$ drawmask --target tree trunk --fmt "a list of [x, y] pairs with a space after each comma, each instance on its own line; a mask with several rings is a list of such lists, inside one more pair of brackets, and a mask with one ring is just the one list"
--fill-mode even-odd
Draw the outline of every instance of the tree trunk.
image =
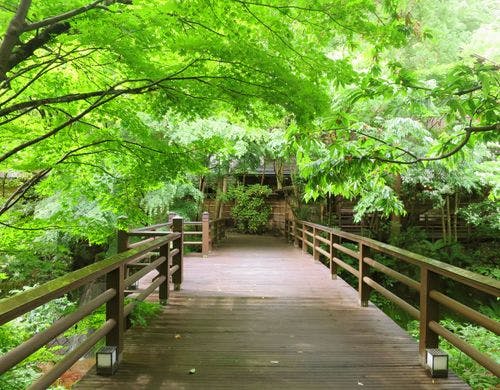
[[220, 214], [221, 214], [222, 204], [220, 197], [223, 191], [223, 178], [222, 176], [218, 176], [217, 180], [216, 201], [215, 200], [214, 214], [213, 219], [217, 219]]
[[[225, 194], [227, 193], [228, 181], [228, 177], [226, 176], [224, 176], [222, 180], [222, 193]], [[222, 218], [223, 214], [224, 202], [221, 202], [221, 206], [216, 218]]]
[[274, 167], [276, 179], [277, 190], [282, 190], [283, 186], [284, 176], [284, 164], [282, 160], [276, 159], [274, 162]]
[[[390, 229], [390, 239], [391, 241], [395, 241], [398, 236], [400, 235], [401, 231], [401, 219], [400, 215], [397, 215], [393, 213], [391, 216]], [[393, 188], [397, 196], [400, 197], [401, 193], [402, 179], [400, 174], [396, 174]]]
[[451, 217], [450, 198], [448, 194], [446, 199], [447, 215], [447, 220], [448, 238], [448, 243], [451, 243], [452, 241], [452, 236]]
[[447, 243], [447, 236], [445, 219], [445, 215], [444, 204], [441, 208], [441, 214], [442, 232], [442, 238], [445, 244]]
[[291, 210], [294, 217], [297, 217], [297, 213], [300, 205], [299, 195], [300, 197], [299, 191], [296, 185], [294, 178], [294, 174], [292, 172], [291, 174], [291, 183], [292, 187], [291, 196], [287, 196], [286, 198], [287, 202], [289, 205]]
[[199, 191], [203, 193], [204, 195], [206, 187], [206, 183], [205, 176], [201, 176], [199, 182]]

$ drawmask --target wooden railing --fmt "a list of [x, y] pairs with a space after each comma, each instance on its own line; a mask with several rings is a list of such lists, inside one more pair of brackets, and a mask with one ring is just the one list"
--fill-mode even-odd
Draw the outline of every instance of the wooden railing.
[[[106, 345], [118, 347], [118, 362], [122, 357], [126, 320], [138, 302], [143, 300], [159, 287], [159, 300], [164, 305], [169, 297], [170, 278], [178, 289], [182, 281], [183, 257], [183, 221], [180, 217], [172, 220], [172, 231], [161, 237], [137, 244], [132, 248], [39, 286], [0, 301], [0, 326], [23, 315], [42, 305], [62, 296], [99, 278], [105, 277], [105, 291], [70, 314], [63, 317], [45, 330], [34, 335], [29, 339], [0, 357], [0, 374], [10, 369], [48, 343], [81, 320], [88, 316], [102, 305], [106, 304], [106, 320], [102, 326], [91, 334], [86, 340], [66, 355], [52, 368], [31, 385], [29, 389], [44, 389], [48, 387], [96, 344], [101, 338], [106, 337]], [[155, 269], [159, 272], [148, 287], [136, 294], [130, 303], [125, 304], [125, 292], [128, 287]], [[140, 269], [133, 273], [127, 271], [139, 265]], [[148, 257], [150, 262], [142, 263]]]
[[[199, 246], [202, 254], [205, 258], [212, 251], [213, 247], [225, 237], [228, 222], [228, 218], [222, 218], [211, 220], [208, 212], [203, 212], [201, 221], [185, 221], [183, 233], [185, 238], [183, 246]], [[129, 249], [158, 237], [169, 233], [172, 228], [172, 216], [169, 222], [143, 227], [126, 232], [124, 231], [119, 232], [118, 247], [122, 250]], [[130, 243], [130, 237], [142, 237], [141, 241]]]
[[[440, 336], [459, 349], [495, 375], [500, 376], [500, 365], [491, 357], [479, 351], [467, 342], [440, 324], [440, 306], [453, 311], [496, 334], [500, 335], [500, 326], [499, 322], [446, 295], [440, 288], [440, 284], [448, 279], [470, 287], [473, 291], [485, 293], [498, 299], [500, 295], [500, 281], [487, 277], [417, 254], [371, 239], [305, 221], [285, 221], [286, 236], [304, 251], [311, 251], [314, 259], [319, 260], [322, 255], [329, 261], [332, 277], [336, 278], [338, 266], [358, 278], [358, 291], [361, 305], [366, 306], [373, 289], [400, 307], [420, 322], [419, 352], [422, 364], [425, 364], [426, 348], [437, 348]], [[370, 275], [374, 270], [380, 272], [413, 290], [419, 294], [419, 309], [410, 304], [375, 281]], [[413, 265], [419, 268], [420, 280], [413, 279], [373, 259], [373, 253], [380, 253]], [[340, 259], [340, 254], [346, 255], [356, 260], [357, 266], [353, 266]], [[343, 245], [345, 241], [355, 244], [356, 249], [351, 249]]]

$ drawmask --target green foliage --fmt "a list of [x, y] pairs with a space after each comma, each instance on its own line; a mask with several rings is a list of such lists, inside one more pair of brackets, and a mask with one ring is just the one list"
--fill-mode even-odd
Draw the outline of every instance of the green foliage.
[[[74, 309], [74, 305], [66, 296], [52, 301], [26, 314], [18, 319], [0, 326], [0, 353], [5, 353], [23, 342], [35, 334], [49, 327], [55, 321], [63, 315]], [[35, 379], [41, 375], [40, 364], [50, 362], [56, 362], [62, 357], [56, 353], [59, 347], [50, 347], [44, 346], [10, 370], [0, 376], [0, 388], [8, 390], [19, 390], [27, 388]]]
[[[74, 265], [73, 243], [105, 244], [117, 230], [164, 220], [171, 209], [193, 220], [199, 210], [198, 176], [220, 176], [254, 169], [265, 158], [283, 158], [295, 153], [305, 187], [306, 200], [332, 194], [358, 200], [356, 219], [373, 212], [381, 215], [404, 214], [405, 194], [424, 198], [439, 206], [453, 193], [490, 190], [490, 200], [498, 199], [498, 104], [498, 49], [493, 0], [407, 1], [346, 0], [333, 9], [329, 1], [295, 0], [282, 4], [239, 1], [208, 2], [204, 0], [180, 1], [107, 1], [67, 19], [72, 10], [90, 3], [84, 0], [32, 2], [26, 18], [11, 25], [21, 28], [10, 44], [6, 32], [18, 2], [0, 8], [1, 43], [0, 48], [0, 172], [20, 172], [21, 176], [3, 196], [0, 208], [0, 275], [2, 293], [62, 274]], [[269, 189], [233, 189], [234, 215], [240, 231], [262, 232], [271, 211], [264, 201]], [[446, 252], [449, 260], [468, 263], [459, 246], [427, 242], [419, 244], [424, 253]], [[463, 214], [476, 225], [492, 207], [464, 209]], [[81, 328], [91, 328], [103, 319], [98, 311]], [[481, 221], [481, 227], [496, 229], [494, 217]], [[29, 29], [31, 22], [48, 21], [48, 25]], [[404, 184], [401, 191], [393, 184], [400, 175]], [[425, 160], [451, 155], [441, 163]], [[66, 24], [49, 22], [59, 15]], [[53, 27], [63, 28], [60, 33], [46, 30]], [[472, 47], [476, 56], [469, 60]]]
[[[305, 130], [291, 129], [288, 133], [289, 144], [296, 151], [298, 164], [302, 175], [307, 181], [305, 196], [307, 200], [330, 194], [361, 200], [357, 215], [359, 221], [364, 214], [375, 212], [402, 214], [401, 195], [389, 196], [385, 186], [392, 187], [394, 177], [400, 174], [407, 183], [427, 180], [431, 176], [437, 179], [432, 187], [435, 202], [443, 202], [443, 196], [459, 189], [469, 192], [488, 187], [495, 193], [498, 175], [493, 172], [491, 164], [497, 165], [495, 151], [498, 147], [498, 89], [500, 85], [498, 77], [496, 34], [488, 46], [497, 57], [466, 56], [460, 51], [481, 28], [495, 20], [492, 3], [479, 1], [466, 2], [459, 0], [438, 3], [425, 0], [421, 2], [403, 2], [399, 4], [401, 15], [405, 15], [406, 27], [415, 33], [408, 37], [409, 44], [397, 49], [389, 48], [375, 59], [365, 55], [366, 47], [361, 47], [357, 58], [358, 82], [335, 88], [332, 105], [332, 115], [319, 118], [315, 126]], [[490, 165], [489, 173], [481, 174], [480, 165]], [[426, 39], [429, 28], [435, 31], [434, 39]], [[485, 150], [485, 144], [489, 146], [491, 154]], [[412, 187], [411, 194], [419, 193]], [[457, 13], [457, 8], [467, 11]]]
[[203, 194], [191, 183], [180, 183], [176, 184], [164, 183], [159, 189], [148, 192], [141, 201], [141, 205], [150, 218], [156, 222], [168, 220], [168, 213], [173, 211], [182, 216], [189, 219], [196, 219], [200, 209], [201, 204], [203, 200]]
[[386, 218], [393, 214], [398, 215], [402, 215], [406, 214], [402, 201], [398, 198], [396, 193], [389, 187], [384, 185], [385, 186], [375, 186], [372, 191], [368, 191], [367, 193], [362, 195], [360, 200], [354, 208], [355, 213], [354, 220], [356, 222], [360, 222], [363, 216], [368, 214], [377, 212], [386, 217]]
[[232, 208], [231, 213], [236, 223], [237, 230], [242, 233], [250, 233], [252, 234], [264, 232], [271, 213], [271, 207], [267, 202], [267, 197], [272, 194], [272, 190], [267, 186], [262, 186], [257, 184], [249, 186], [236, 186], [229, 190], [225, 197], [225, 201], [234, 200], [234, 205]]
[[[0, 327], [0, 353], [4, 353], [12, 349], [37, 333], [46, 329], [63, 316], [69, 314], [77, 309], [77, 305], [66, 296], [54, 300], [26, 314], [18, 319], [5, 324]], [[0, 376], [0, 388], [8, 390], [19, 390], [27, 388], [34, 380], [41, 375], [40, 365], [45, 363], [56, 362], [63, 356], [56, 354], [59, 347], [43, 347], [12, 369]], [[102, 305], [92, 313], [64, 332], [63, 337], [70, 338], [77, 336], [86, 335], [96, 330], [104, 324], [106, 315], [105, 305]], [[162, 311], [161, 306], [157, 303], [137, 301], [130, 317], [133, 326], [145, 326]], [[130, 303], [132, 299], [126, 299], [125, 304]]]
[[[342, 86], [357, 81], [357, 72], [347, 59], [333, 59], [330, 53], [332, 46], [355, 48], [362, 42], [371, 45], [377, 54], [387, 45], [401, 46], [409, 34], [396, 10], [396, 2], [348, 1], [333, 11], [326, 0], [312, 6], [305, 0], [296, 0], [288, 6], [250, 2], [215, 2], [208, 7], [204, 0], [185, 2], [165, 0], [153, 3], [145, 1], [96, 3], [72, 17], [70, 11], [87, 3], [79, 0], [52, 2], [50, 8], [40, 2], [32, 2], [26, 19], [12, 24], [22, 27], [36, 21], [50, 21], [40, 28], [18, 31], [12, 46], [2, 45], [0, 58], [4, 60], [26, 49], [27, 42], [33, 44], [22, 58], [5, 65], [0, 59], [0, 101], [2, 172], [12, 170], [23, 173], [33, 180], [23, 179], [28, 191], [22, 191], [0, 211], [0, 222], [26, 229], [57, 229], [97, 244], [106, 242], [114, 229], [140, 225], [155, 213], [164, 213], [167, 207], [158, 197], [164, 186], [189, 181], [192, 174], [206, 173], [206, 168], [215, 159], [226, 165], [235, 155], [252, 165], [257, 161], [255, 151], [280, 154], [282, 150], [279, 136], [268, 142], [249, 143], [235, 133], [254, 133], [263, 140], [268, 129], [270, 134], [292, 122], [296, 128], [305, 128], [329, 109], [331, 85]], [[66, 24], [61, 32], [48, 34], [38, 46], [34, 39], [55, 25], [49, 22], [58, 14]], [[0, 17], [3, 36], [14, 14], [16, 4], [0, 9]], [[27, 199], [32, 210], [26, 210], [23, 204]], [[207, 137], [199, 136], [207, 129], [211, 129]]]
[[162, 312], [162, 308], [160, 304], [146, 301], [136, 301], [135, 305], [130, 317], [131, 322], [133, 326], [145, 327], [149, 324], [151, 320], [158, 316]]
[[[29, 387], [29, 385], [41, 375], [38, 365], [44, 362], [57, 362], [58, 356], [54, 354], [52, 350], [42, 347], [43, 348], [36, 352], [27, 359], [19, 364], [14, 368], [4, 373], [0, 376], [0, 388], [7, 390], [23, 390]], [[9, 325], [3, 325], [0, 329], [0, 348], [2, 353], [3, 353], [13, 348], [14, 346], [23, 341], [23, 339], [19, 337], [20, 333], [19, 327], [13, 327], [10, 330], [6, 329]]]
[[494, 235], [500, 233], [500, 203], [488, 200], [485, 201], [471, 204], [460, 210], [460, 214], [464, 217], [467, 222], [479, 229], [484, 235], [485, 230], [490, 232], [490, 235]]

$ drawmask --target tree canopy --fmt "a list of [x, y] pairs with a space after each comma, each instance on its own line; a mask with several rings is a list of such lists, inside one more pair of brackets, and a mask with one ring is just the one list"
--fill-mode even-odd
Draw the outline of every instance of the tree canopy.
[[[165, 189], [166, 183], [187, 183], [192, 175], [205, 173], [215, 155], [220, 160], [266, 153], [264, 132], [286, 131], [286, 143], [278, 142], [282, 153], [296, 154], [301, 175], [307, 180], [306, 199], [330, 193], [365, 199], [366, 211], [403, 212], [403, 207], [391, 187], [392, 176], [403, 173], [413, 165], [467, 153], [474, 143], [498, 141], [498, 64], [481, 56], [458, 59], [460, 46], [480, 29], [495, 26], [486, 3], [455, 1], [446, 6], [390, 0], [249, 1], [237, 0], [218, 2], [207, 0], [182, 1], [80, 0], [47, 2], [23, 0], [6, 2], [0, 9], [3, 40], [0, 46], [0, 171], [21, 173], [21, 185], [6, 195], [0, 210], [0, 224], [34, 233], [40, 229], [61, 229], [102, 242], [116, 226], [135, 225], [148, 219], [147, 193]], [[449, 17], [443, 24], [437, 14], [447, 14], [460, 5], [468, 15]], [[450, 47], [444, 41], [454, 38]]]

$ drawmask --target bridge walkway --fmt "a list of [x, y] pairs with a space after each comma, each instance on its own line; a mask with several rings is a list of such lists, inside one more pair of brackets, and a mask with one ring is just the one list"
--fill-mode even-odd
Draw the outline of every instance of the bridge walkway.
[[186, 255], [184, 262], [184, 279], [181, 291], [173, 292], [162, 314], [145, 329], [135, 328], [127, 332], [123, 361], [117, 373], [111, 377], [96, 376], [93, 370], [76, 385], [77, 389], [434, 389], [465, 389], [469, 387], [452, 373], [448, 379], [431, 379], [418, 362], [418, 345], [410, 336], [374, 305], [359, 307], [357, 292], [340, 278], [332, 280], [329, 270], [310, 256], [287, 244], [282, 237], [231, 235], [221, 246], [206, 258], [196, 255]]

